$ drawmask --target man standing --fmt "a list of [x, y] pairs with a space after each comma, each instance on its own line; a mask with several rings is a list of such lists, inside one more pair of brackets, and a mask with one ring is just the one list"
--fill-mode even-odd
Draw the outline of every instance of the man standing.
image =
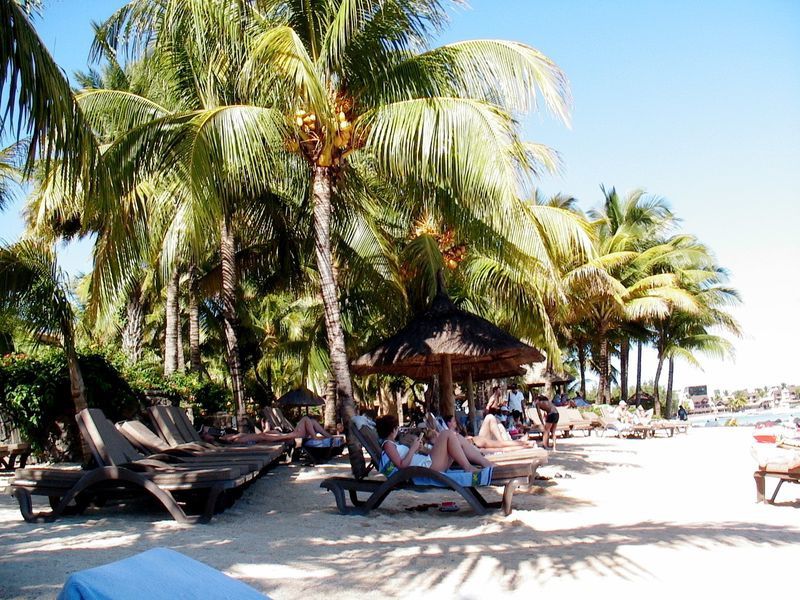
[[508, 394], [508, 407], [513, 417], [515, 423], [520, 421], [522, 414], [522, 407], [524, 398], [524, 394], [518, 389], [518, 385], [515, 383], [511, 383], [511, 388]]

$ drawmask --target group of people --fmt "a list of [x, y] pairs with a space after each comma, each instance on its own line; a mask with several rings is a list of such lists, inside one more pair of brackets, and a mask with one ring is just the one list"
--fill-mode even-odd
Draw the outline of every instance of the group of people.
[[[492, 462], [484, 455], [483, 451], [499, 451], [536, 447], [534, 442], [513, 439], [508, 431], [509, 427], [520, 426], [524, 415], [524, 395], [516, 384], [512, 384], [506, 396], [500, 393], [499, 387], [495, 387], [486, 409], [480, 429], [476, 435], [467, 435], [454, 415], [445, 416], [443, 420], [447, 427], [441, 431], [433, 432], [428, 441], [430, 445], [422, 452], [424, 441], [422, 436], [415, 437], [402, 443], [398, 442], [399, 422], [395, 415], [385, 415], [375, 419], [376, 430], [382, 442], [382, 455], [378, 469], [387, 476], [397, 469], [413, 466], [424, 466], [439, 471], [445, 471], [455, 464], [469, 472], [493, 466]], [[315, 419], [303, 417], [291, 433], [268, 429], [259, 433], [244, 433], [222, 436], [222, 440], [228, 442], [248, 443], [289, 441], [298, 438], [331, 437], [329, 433]], [[536, 396], [532, 405], [544, 429], [543, 446], [555, 448], [555, 430], [559, 416], [556, 404], [545, 396]]]
[[378, 469], [388, 478], [395, 470], [412, 466], [423, 466], [442, 472], [456, 464], [465, 471], [470, 472], [495, 465], [483, 454], [483, 450], [494, 451], [535, 447], [534, 443], [511, 439], [505, 428], [493, 414], [485, 417], [479, 433], [473, 436], [466, 435], [454, 415], [447, 415], [442, 418], [447, 427], [440, 431], [431, 432], [430, 446], [425, 453], [419, 451], [423, 448], [423, 436], [414, 436], [405, 444], [398, 442], [399, 426], [398, 418], [393, 415], [385, 415], [375, 419], [376, 430], [381, 441], [382, 454]]
[[485, 408], [485, 413], [499, 417], [505, 422], [509, 419], [513, 420], [511, 424], [519, 424], [524, 416], [524, 404], [525, 396], [519, 389], [518, 385], [514, 383], [511, 386], [507, 394], [503, 394], [499, 386], [494, 386]]

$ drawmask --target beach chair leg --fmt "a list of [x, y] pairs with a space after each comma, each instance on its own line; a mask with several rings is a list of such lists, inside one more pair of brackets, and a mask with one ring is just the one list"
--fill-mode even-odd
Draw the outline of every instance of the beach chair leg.
[[[334, 494], [335, 501], [340, 514], [348, 514], [349, 511], [342, 487], [338, 484], [334, 482], [331, 482], [325, 486]], [[350, 492], [351, 497], [355, 494], [352, 489]]]
[[757, 498], [757, 503], [765, 502], [765, 475], [761, 472], [758, 471], [754, 473], [754, 478], [756, 486]]
[[502, 507], [504, 515], [510, 515], [513, 509], [512, 505], [513, 497], [515, 492], [519, 487], [521, 483], [519, 479], [513, 479], [506, 484], [503, 492]]
[[37, 514], [32, 511], [32, 498], [29, 491], [21, 488], [16, 488], [14, 491], [14, 495], [19, 504], [20, 512], [24, 520], [29, 523], [36, 523], [38, 518]]
[[357, 494], [357, 490], [349, 490], [349, 494], [351, 502], [354, 506], [363, 506], [364, 502], [365, 501], [359, 499]]
[[785, 480], [782, 478], [780, 478], [772, 496], [769, 501], [770, 504], [773, 504], [781, 487]]
[[[224, 489], [222, 484], [216, 484], [209, 489], [205, 504], [205, 507], [202, 514], [196, 518], [188, 518], [185, 513], [179, 506], [175, 505], [185, 521], [182, 522], [196, 522], [205, 524], [211, 521], [217, 507], [217, 503]], [[175, 520], [181, 522], [177, 517]], [[172, 515], [172, 510], [169, 511]]]

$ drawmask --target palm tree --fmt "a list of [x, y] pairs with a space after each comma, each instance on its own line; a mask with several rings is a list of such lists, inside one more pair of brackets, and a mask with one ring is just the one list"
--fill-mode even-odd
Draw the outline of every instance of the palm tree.
[[693, 297], [696, 309], [689, 311], [674, 307], [666, 316], [655, 321], [653, 331], [658, 360], [654, 384], [656, 401], [655, 414], [660, 415], [661, 406], [658, 387], [664, 361], [669, 360], [669, 376], [667, 398], [667, 413], [671, 415], [672, 364], [675, 358], [680, 358], [700, 368], [700, 364], [695, 357], [696, 352], [722, 358], [732, 354], [732, 345], [726, 338], [713, 332], [719, 330], [737, 336], [741, 335], [739, 324], [726, 308], [739, 303], [739, 297], [737, 291], [726, 286], [727, 276], [725, 270], [713, 264], [713, 258], [706, 248], [691, 238], [683, 242], [692, 244], [695, 251], [692, 264], [683, 264], [681, 284]]
[[[154, 119], [152, 127], [126, 139], [124, 151], [138, 150], [138, 163], [180, 164], [208, 214], [219, 215], [223, 237], [230, 236], [229, 222], [216, 206], [229, 208], [262, 185], [287, 198], [300, 193], [313, 204], [313, 230], [331, 363], [347, 419], [352, 413], [352, 389], [342, 326], [337, 269], [331, 241], [335, 214], [365, 181], [379, 180], [397, 196], [422, 198], [436, 194], [485, 217], [513, 203], [535, 158], [542, 158], [542, 148], [520, 143], [511, 114], [532, 107], [537, 88], [550, 108], [566, 121], [568, 101], [566, 79], [553, 63], [533, 49], [518, 43], [491, 41], [462, 42], [419, 53], [446, 22], [446, 2], [428, 1], [422, 6], [395, 1], [340, 2], [336, 0], [229, 2], [191, 2], [168, 0], [156, 6], [133, 1], [105, 24], [111, 40], [117, 32], [140, 43], [155, 40], [148, 48], [185, 67], [179, 73], [194, 85], [202, 101], [171, 117]], [[190, 147], [202, 149], [189, 164], [178, 150]], [[176, 141], [189, 130], [194, 146]]]
[[22, 179], [23, 174], [20, 167], [27, 149], [27, 143], [18, 141], [4, 148], [0, 149], [0, 212], [2, 212], [12, 200], [14, 196], [14, 185], [19, 183]]
[[[638, 189], [631, 192], [623, 199], [613, 187], [609, 190], [601, 186], [604, 197], [603, 209], [589, 211], [589, 217], [595, 220], [595, 226], [600, 239], [608, 250], [641, 252], [659, 243], [665, 233], [674, 227], [677, 221], [664, 199], [646, 195], [644, 190]], [[620, 387], [622, 400], [627, 400], [629, 351], [631, 334], [639, 327], [636, 322], [622, 324], [619, 332], [620, 356]], [[621, 276], [623, 285], [628, 286], [647, 273], [627, 268]], [[632, 333], [626, 333], [625, 329], [629, 329]]]
[[[0, 247], [0, 308], [14, 312], [37, 340], [44, 336], [59, 337], [66, 355], [70, 382], [71, 396], [76, 413], [87, 408], [84, 383], [78, 360], [75, 337], [73, 309], [69, 299], [69, 288], [65, 274], [59, 269], [53, 250], [46, 245], [30, 240], [23, 240], [13, 245]], [[88, 459], [90, 455], [84, 441], [84, 458]]]
[[87, 189], [100, 193], [108, 189], [109, 180], [101, 166], [100, 154], [91, 131], [77, 106], [67, 80], [39, 37], [30, 19], [41, 7], [41, 0], [0, 0], [0, 97], [5, 105], [2, 109], [4, 116], [0, 121], [0, 135], [6, 134], [6, 125], [18, 139], [29, 138], [30, 148], [26, 163], [27, 170], [32, 170], [37, 153], [47, 160], [56, 157], [61, 161], [66, 183], [73, 187], [80, 182]]

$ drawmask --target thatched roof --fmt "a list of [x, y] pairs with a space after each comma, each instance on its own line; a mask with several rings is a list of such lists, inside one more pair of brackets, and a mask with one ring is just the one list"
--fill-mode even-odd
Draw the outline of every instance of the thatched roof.
[[548, 363], [542, 362], [530, 366], [526, 368], [525, 383], [529, 386], [536, 387], [548, 385], [561, 385], [571, 383], [575, 378], [569, 374], [557, 371]]
[[441, 288], [429, 309], [414, 318], [402, 329], [379, 346], [351, 362], [353, 372], [360, 375], [375, 373], [399, 374], [418, 379], [426, 379], [440, 372], [443, 355], [450, 355], [454, 380], [463, 380], [471, 370], [476, 379], [519, 375], [519, 365], [544, 360], [544, 356], [536, 349], [526, 344], [482, 318], [457, 308]]
[[278, 399], [278, 404], [282, 406], [320, 406], [325, 404], [325, 401], [314, 393], [306, 388], [299, 388], [286, 393]]

